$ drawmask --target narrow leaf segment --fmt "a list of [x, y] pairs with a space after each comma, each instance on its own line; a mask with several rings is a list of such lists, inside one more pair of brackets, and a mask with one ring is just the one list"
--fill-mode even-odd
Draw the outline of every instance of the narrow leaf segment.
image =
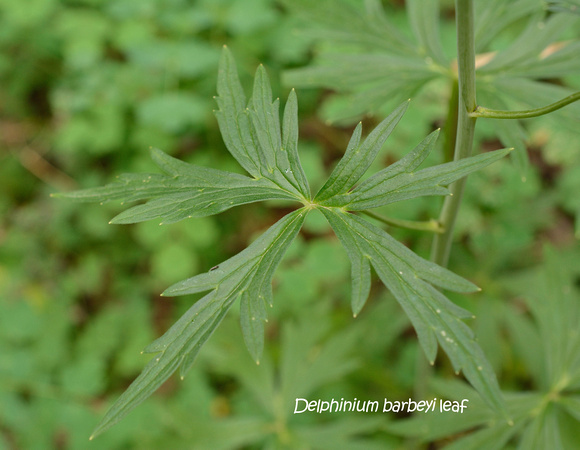
[[272, 101], [272, 94], [269, 79], [262, 65], [256, 70], [253, 94], [248, 104], [239, 80], [234, 59], [229, 50], [224, 46], [220, 63], [217, 88], [219, 96], [215, 98], [219, 107], [216, 115], [225, 144], [230, 152], [242, 166], [255, 178], [266, 178], [283, 189], [293, 193], [300, 198], [310, 199], [308, 184], [298, 162], [297, 145], [298, 123], [297, 118], [296, 93], [291, 91], [284, 114], [284, 136], [280, 136], [279, 100]]
[[116, 200], [125, 203], [143, 200], [149, 200], [144, 204], [134, 206], [111, 219], [112, 224], [126, 224], [161, 219], [164, 224], [177, 222], [184, 219], [217, 214], [238, 205], [273, 199], [282, 199], [297, 200], [297, 194], [282, 189], [272, 181], [265, 178], [256, 179], [234, 173], [188, 164], [171, 157], [159, 150], [152, 149], [151, 154], [154, 161], [165, 174], [129, 174], [121, 175], [116, 182], [102, 187], [88, 189], [60, 195], [77, 201], [104, 202]]

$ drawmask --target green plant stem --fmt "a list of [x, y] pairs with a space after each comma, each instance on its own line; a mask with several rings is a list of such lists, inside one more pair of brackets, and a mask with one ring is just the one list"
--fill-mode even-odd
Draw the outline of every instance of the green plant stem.
[[454, 152], [456, 141], [458, 116], [458, 81], [454, 77], [451, 87], [450, 97], [448, 103], [448, 111], [444, 128], [444, 142], [443, 153], [445, 162], [451, 162], [454, 157]]
[[579, 100], [580, 100], [580, 92], [576, 92], [556, 102], [544, 107], [528, 110], [516, 111], [494, 110], [479, 106], [472, 112], [468, 114], [472, 118], [476, 118], [480, 117], [484, 118], [501, 119], [523, 119], [536, 117], [550, 113]]
[[[459, 97], [457, 131], [454, 156], [455, 161], [471, 156], [476, 118], [470, 117], [469, 113], [476, 109], [474, 32], [473, 0], [456, 0], [456, 14], [458, 61], [458, 81]], [[451, 247], [454, 226], [465, 187], [466, 177], [449, 186], [451, 195], [445, 199], [439, 220], [444, 232], [435, 236], [433, 244], [431, 257], [433, 261], [442, 266], [447, 266]]]
[[380, 215], [367, 210], [361, 212], [366, 215], [382, 222], [387, 225], [397, 227], [424, 231], [428, 231], [436, 233], [443, 233], [443, 229], [438, 221], [434, 219], [427, 221], [412, 221], [408, 220], [391, 218]]

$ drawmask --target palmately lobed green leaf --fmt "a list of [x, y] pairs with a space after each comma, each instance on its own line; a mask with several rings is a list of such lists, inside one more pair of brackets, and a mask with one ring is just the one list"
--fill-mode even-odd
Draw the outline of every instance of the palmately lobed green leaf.
[[462, 370], [469, 381], [491, 406], [508, 417], [494, 372], [468, 326], [461, 320], [473, 316], [453, 303], [431, 285], [462, 292], [472, 292], [478, 290], [476, 286], [440, 266], [421, 258], [382, 230], [346, 211], [363, 210], [410, 198], [427, 195], [446, 195], [448, 185], [474, 171], [480, 169], [505, 156], [510, 150], [504, 149], [416, 171], [434, 146], [438, 136], [438, 130], [431, 134], [403, 159], [371, 177], [356, 187], [353, 186], [367, 169], [378, 150], [374, 143], [383, 144], [377, 138], [380, 134], [373, 131], [373, 144], [359, 154], [356, 149], [364, 147], [369, 138], [359, 145], [360, 127], [353, 134], [349, 148], [316, 198], [319, 202], [320, 208], [344, 246], [351, 261], [352, 279], [352, 304], [355, 317], [362, 308], [369, 294], [371, 266], [399, 302], [412, 322], [427, 357], [433, 364], [436, 356], [438, 344], [446, 351], [456, 372]]
[[495, 376], [470, 330], [462, 320], [472, 314], [453, 303], [434, 287], [470, 293], [479, 288], [442, 267], [421, 258], [382, 230], [347, 211], [364, 209], [419, 196], [445, 194], [450, 183], [504, 156], [506, 149], [417, 171], [437, 141], [438, 130], [431, 134], [404, 158], [355, 187], [405, 112], [408, 102], [403, 103], [361, 142], [362, 126], [356, 128], [345, 153], [314, 200], [310, 201], [310, 189], [299, 160], [297, 102], [295, 91], [290, 92], [281, 125], [278, 100], [272, 101], [272, 90], [264, 67], [257, 69], [252, 96], [247, 104], [231, 54], [224, 47], [218, 77], [217, 118], [227, 149], [252, 177], [187, 164], [156, 150], [151, 150], [152, 158], [164, 174], [126, 175], [108, 186], [65, 194], [71, 198], [84, 201], [148, 201], [117, 215], [113, 223], [132, 223], [161, 217], [167, 223], [195, 216], [215, 214], [240, 204], [273, 199], [293, 200], [309, 205], [284, 216], [243, 251], [209, 270], [169, 287], [162, 295], [171, 296], [210, 292], [197, 302], [163, 335], [143, 351], [156, 354], [141, 374], [111, 408], [95, 431], [95, 436], [113, 425], [147, 397], [179, 368], [182, 378], [194, 361], [199, 351], [236, 300], [240, 300], [240, 321], [245, 343], [253, 359], [259, 363], [264, 344], [264, 323], [267, 318], [267, 306], [273, 303], [271, 282], [275, 271], [286, 251], [299, 232], [310, 209], [317, 208], [322, 211], [347, 251], [352, 265], [352, 308], [355, 315], [363, 308], [371, 289], [371, 266], [399, 302], [411, 320], [429, 360], [434, 362], [438, 345], [444, 348], [456, 370], [463, 370], [469, 381], [496, 409], [502, 410], [503, 404]]

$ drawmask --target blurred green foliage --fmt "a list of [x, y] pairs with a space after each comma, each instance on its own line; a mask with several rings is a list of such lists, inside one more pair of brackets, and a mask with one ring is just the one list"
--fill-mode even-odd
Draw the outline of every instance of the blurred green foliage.
[[[491, 414], [466, 385], [454, 379], [449, 361], [439, 357], [427, 395], [474, 399], [469, 411], [478, 417], [457, 421], [454, 415], [426, 427], [395, 415], [292, 415], [294, 397], [380, 399], [387, 397], [405, 400], [412, 396], [420, 352], [410, 324], [387, 292], [373, 284], [371, 301], [354, 321], [349, 308], [349, 261], [321, 218], [312, 215], [275, 276], [276, 303], [267, 328], [266, 357], [257, 367], [244, 348], [236, 316], [229, 317], [208, 343], [186, 381], [171, 380], [116, 427], [89, 444], [87, 439], [99, 418], [141, 370], [147, 359], [139, 351], [166, 329], [196, 298], [162, 299], [157, 295], [169, 284], [209, 268], [243, 248], [257, 234], [283, 214], [255, 205], [209, 218], [194, 219], [165, 227], [148, 222], [127, 228], [106, 224], [119, 210], [117, 205], [85, 206], [49, 199], [50, 192], [103, 184], [120, 172], [150, 170], [147, 147], [155, 146], [192, 163], [238, 171], [226, 152], [211, 114], [218, 54], [226, 42], [235, 54], [245, 86], [257, 63], [265, 62], [275, 83], [280, 72], [309, 62], [313, 37], [298, 31], [298, 21], [272, 0], [0, 0], [0, 232], [0, 449], [173, 448], [402, 448], [413, 438], [443, 446], [477, 425], [482, 440]], [[530, 165], [524, 184], [510, 161], [501, 161], [471, 176], [457, 229], [459, 239], [452, 256], [451, 269], [482, 287], [485, 293], [470, 299], [449, 295], [478, 316], [472, 324], [505, 389], [513, 392], [513, 407], [526, 411], [543, 402], [537, 416], [523, 415], [503, 444], [514, 449], [523, 435], [530, 448], [558, 448], [549, 438], [558, 433], [564, 445], [574, 441], [578, 418], [578, 368], [570, 364], [568, 383], [554, 391], [553, 364], [547, 360], [558, 340], [577, 336], [576, 325], [541, 310], [542, 301], [575, 312], [578, 306], [580, 256], [573, 229], [580, 221], [580, 137], [569, 123], [538, 119], [527, 126]], [[328, 91], [299, 89], [302, 136], [301, 157], [310, 180], [322, 182], [348, 140], [352, 128], [330, 128], [314, 113]], [[449, 87], [434, 82], [413, 103], [373, 171], [394, 161], [444, 118], [439, 105], [446, 101]], [[385, 207], [383, 212], [394, 217], [426, 219], [437, 215], [438, 203], [425, 198]], [[389, 230], [420, 254], [427, 254], [431, 236], [407, 230]], [[499, 148], [492, 122], [481, 122], [477, 138], [484, 149]], [[403, 23], [402, 1], [387, 5], [397, 25]], [[442, 23], [443, 47], [447, 50], [453, 23], [448, 18]], [[579, 75], [566, 75], [551, 81], [578, 87]], [[502, 38], [505, 43], [521, 32], [523, 23], [515, 23]], [[562, 271], [549, 286], [542, 274]], [[557, 301], [555, 292], [564, 289], [565, 299]], [[285, 88], [275, 84], [274, 89], [283, 98]], [[544, 257], [546, 242], [556, 248]], [[556, 322], [545, 324], [541, 317], [555, 317]]]

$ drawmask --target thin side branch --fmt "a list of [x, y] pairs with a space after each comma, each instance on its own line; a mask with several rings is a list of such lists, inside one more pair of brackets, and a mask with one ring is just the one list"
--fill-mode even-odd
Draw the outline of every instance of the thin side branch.
[[576, 101], [580, 100], [580, 92], [576, 92], [552, 104], [539, 108], [527, 110], [517, 111], [493, 110], [479, 105], [473, 112], [469, 113], [469, 118], [476, 118], [507, 119], [523, 119], [541, 116], [552, 112], [562, 108]]

